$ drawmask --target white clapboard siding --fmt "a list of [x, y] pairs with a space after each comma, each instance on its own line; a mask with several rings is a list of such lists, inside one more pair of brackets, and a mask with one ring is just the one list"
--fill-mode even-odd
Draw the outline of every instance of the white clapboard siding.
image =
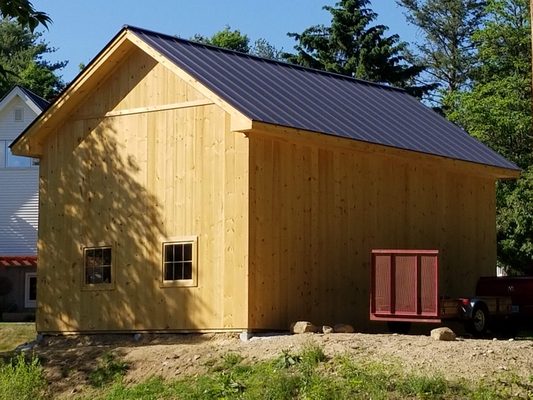
[[[36, 112], [29, 107], [19, 96], [15, 96], [0, 112], [0, 140], [6, 140], [13, 141], [37, 116]], [[23, 121], [15, 121], [15, 109], [22, 108], [23, 110]]]
[[[2, 168], [3, 155], [0, 155], [0, 255], [36, 255], [36, 250], [38, 219], [38, 168]], [[7, 141], [11, 143], [37, 116], [35, 103], [30, 105], [27, 97], [19, 88], [15, 88], [4, 99], [0, 108], [0, 141]], [[15, 121], [15, 109], [22, 109], [22, 121]]]
[[30, 169], [5, 169], [0, 172], [0, 255], [32, 255], [36, 254], [37, 230], [38, 224], [38, 168], [32, 168]]

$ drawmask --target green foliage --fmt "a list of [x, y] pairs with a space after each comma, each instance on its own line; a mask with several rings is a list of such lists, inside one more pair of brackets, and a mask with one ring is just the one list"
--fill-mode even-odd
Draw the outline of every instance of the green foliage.
[[533, 164], [529, 169], [525, 171], [514, 187], [508, 188], [508, 192], [502, 201], [502, 205], [497, 217], [498, 237], [498, 252], [500, 261], [505, 265], [514, 267], [512, 269], [531, 275], [533, 274]]
[[248, 53], [250, 50], [250, 45], [249, 47], [250, 40], [247, 35], [243, 34], [238, 30], [231, 30], [231, 26], [225, 26], [222, 30], [217, 32], [212, 36], [210, 38], [197, 34], [191, 39], [193, 40], [202, 43], [208, 44], [244, 53]]
[[385, 32], [388, 28], [382, 25], [372, 25], [378, 15], [369, 8], [369, 0], [341, 0], [334, 6], [324, 6], [325, 10], [329, 11], [332, 17], [331, 26], [317, 25], [309, 27], [300, 34], [296, 33], [289, 33], [297, 42], [295, 48], [296, 54], [283, 53], [283, 58], [292, 63], [376, 82], [386, 83], [405, 88], [412, 93], [419, 95], [430, 88], [423, 86], [416, 86], [414, 80], [423, 71], [420, 66], [408, 64], [406, 57], [406, 43], [400, 41], [398, 35], [386, 36]]
[[51, 99], [64, 87], [64, 83], [57, 74], [66, 65], [65, 61], [52, 63], [43, 59], [44, 56], [56, 51], [41, 39], [41, 33], [33, 33], [28, 29], [15, 22], [4, 19], [0, 21], [0, 65], [10, 72], [0, 80], [0, 97], [7, 93], [15, 83], [24, 86], [44, 98]]
[[498, 261], [513, 272], [533, 272], [532, 258], [533, 224], [531, 220], [533, 205], [531, 198], [533, 154], [531, 79], [531, 36], [528, 4], [528, 0], [489, 0], [487, 7], [487, 19], [483, 28], [474, 34], [474, 41], [478, 44], [477, 65], [472, 71], [472, 86], [470, 90], [460, 93], [456, 93], [448, 98], [449, 118], [461, 126], [469, 133], [500, 153], [526, 171], [519, 181], [499, 184], [497, 197]]
[[255, 41], [251, 47], [250, 44], [250, 39], [246, 34], [242, 34], [239, 30], [232, 30], [228, 25], [222, 30], [217, 32], [209, 38], [200, 34], [196, 34], [190, 39], [201, 43], [208, 44], [227, 49], [270, 59], [279, 60], [282, 52], [278, 50], [265, 39], [261, 38]]
[[89, 382], [92, 386], [97, 387], [102, 387], [108, 384], [116, 381], [122, 377], [127, 372], [128, 368], [128, 364], [123, 361], [117, 360], [114, 355], [110, 353], [106, 353], [101, 360], [98, 365], [96, 369], [90, 373], [89, 378]]
[[437, 88], [429, 97], [430, 102], [438, 107], [442, 107], [447, 95], [467, 87], [470, 82], [471, 74], [476, 62], [476, 52], [473, 34], [482, 24], [485, 12], [485, 0], [397, 0], [397, 3], [405, 8], [408, 22], [419, 28], [425, 39], [417, 45], [417, 54], [414, 58], [415, 62], [426, 67], [428, 72], [423, 75], [423, 81]]
[[51, 24], [51, 19], [46, 13], [35, 10], [33, 4], [28, 0], [0, 0], [0, 16], [3, 18], [14, 19], [22, 26], [26, 27], [33, 32], [40, 23], [47, 28], [50, 22]]
[[26, 359], [23, 353], [19, 353], [10, 363], [0, 365], [0, 400], [34, 400], [44, 398], [44, 391], [46, 384], [43, 376], [43, 372], [38, 359], [34, 357], [29, 360]]

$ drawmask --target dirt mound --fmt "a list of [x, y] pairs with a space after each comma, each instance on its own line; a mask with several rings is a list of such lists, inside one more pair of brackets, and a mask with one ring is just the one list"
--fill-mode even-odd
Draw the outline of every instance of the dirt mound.
[[169, 379], [205, 373], [211, 365], [229, 352], [238, 353], [249, 362], [277, 357], [285, 350], [297, 351], [311, 341], [321, 345], [327, 356], [348, 355], [356, 359], [384, 362], [396, 362], [404, 366], [405, 370], [429, 375], [438, 374], [449, 379], [463, 378], [471, 381], [496, 380], [504, 374], [515, 374], [518, 379], [529, 380], [533, 366], [533, 340], [460, 339], [450, 342], [436, 341], [424, 335], [368, 334], [354, 333], [345, 334], [259, 335], [243, 343], [236, 334], [206, 334], [120, 335], [65, 337], [48, 337], [34, 349], [42, 357], [48, 379], [54, 393], [61, 393], [67, 397], [87, 390], [88, 375], [96, 368], [98, 360], [106, 354], [111, 354], [128, 363], [129, 367], [125, 380], [129, 383], [135, 383], [154, 375]]

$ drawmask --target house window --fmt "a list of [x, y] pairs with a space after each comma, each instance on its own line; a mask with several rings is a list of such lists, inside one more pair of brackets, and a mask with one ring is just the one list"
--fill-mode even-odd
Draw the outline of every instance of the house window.
[[93, 247], [84, 249], [84, 281], [86, 285], [110, 285], [112, 282], [112, 247]]
[[12, 153], [9, 147], [10, 142], [5, 140], [0, 140], [0, 168], [23, 168], [38, 167], [39, 164], [38, 159], [33, 159], [33, 158], [17, 156]]
[[15, 108], [14, 111], [14, 120], [17, 121], [23, 121], [24, 115], [24, 110], [21, 108]]
[[36, 308], [37, 284], [37, 278], [36, 273], [25, 273], [25, 293], [24, 302], [26, 308]]
[[162, 273], [164, 286], [196, 286], [196, 277], [197, 259], [196, 255], [197, 249], [197, 242], [196, 238], [187, 238], [163, 243], [163, 269]]

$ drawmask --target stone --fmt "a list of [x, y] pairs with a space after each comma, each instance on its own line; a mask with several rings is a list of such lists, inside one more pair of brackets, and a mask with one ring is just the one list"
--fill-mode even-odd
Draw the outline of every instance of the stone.
[[242, 331], [239, 335], [240, 340], [243, 342], [245, 342], [249, 341], [252, 337], [253, 336], [251, 332], [246, 331]]
[[334, 330], [333, 329], [331, 326], [327, 326], [326, 325], [322, 326], [322, 331], [324, 334], [328, 334], [333, 333]]
[[336, 324], [333, 328], [335, 333], [352, 333], [354, 332], [354, 328], [350, 325], [348, 324], [344, 324], [340, 323], [342, 324]]
[[440, 327], [442, 328], [437, 328], [432, 330], [431, 333], [431, 337], [436, 340], [445, 341], [455, 341], [456, 339], [456, 335], [450, 328], [446, 327]]
[[312, 333], [314, 333], [318, 331], [317, 327], [310, 322], [308, 321], [298, 321], [291, 324], [290, 331], [295, 334]]

